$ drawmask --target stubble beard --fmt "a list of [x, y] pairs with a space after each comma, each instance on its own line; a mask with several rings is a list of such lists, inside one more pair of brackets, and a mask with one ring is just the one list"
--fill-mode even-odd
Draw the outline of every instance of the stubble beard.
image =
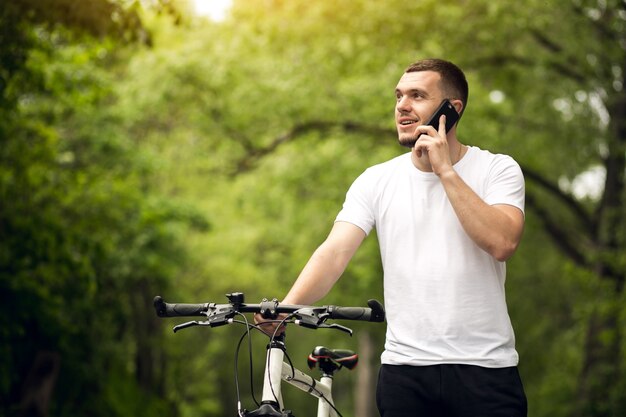
[[415, 145], [418, 139], [419, 135], [417, 134], [411, 134], [405, 133], [403, 134], [399, 133], [398, 138], [398, 143], [402, 146], [409, 148], [413, 148]]

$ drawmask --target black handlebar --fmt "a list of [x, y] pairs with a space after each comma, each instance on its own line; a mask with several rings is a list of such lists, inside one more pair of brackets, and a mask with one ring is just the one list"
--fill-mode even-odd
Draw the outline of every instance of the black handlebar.
[[156, 296], [153, 303], [158, 317], [173, 317], [196, 316], [204, 316], [208, 308], [208, 304], [174, 304], [166, 303], [161, 296]]
[[330, 318], [336, 319], [357, 320], [375, 322], [383, 322], [385, 318], [385, 312], [381, 303], [373, 299], [368, 301], [369, 308], [359, 307], [349, 307], [327, 306]]
[[312, 328], [325, 327], [342, 327], [335, 325], [328, 326], [323, 323], [328, 319], [354, 320], [376, 322], [383, 322], [385, 318], [385, 312], [381, 303], [376, 300], [368, 300], [368, 307], [315, 306], [295, 305], [284, 305], [275, 300], [270, 301], [264, 300], [259, 304], [245, 304], [243, 293], [226, 294], [230, 302], [225, 304], [206, 303], [202, 304], [166, 303], [161, 296], [154, 297], [154, 306], [158, 317], [188, 317], [205, 316], [209, 320], [205, 322], [192, 322], [179, 326], [175, 330], [193, 325], [206, 325], [214, 327], [226, 324], [239, 313], [260, 313], [266, 318], [275, 318], [282, 313], [292, 314], [301, 325]]

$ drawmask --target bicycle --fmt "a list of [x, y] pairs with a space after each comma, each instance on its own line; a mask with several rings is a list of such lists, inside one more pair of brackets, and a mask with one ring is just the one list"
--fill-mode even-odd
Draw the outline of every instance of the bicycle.
[[[352, 330], [336, 323], [326, 324], [327, 319], [355, 320], [375, 322], [384, 322], [385, 314], [382, 304], [375, 300], [368, 300], [368, 307], [315, 306], [297, 305], [282, 305], [276, 299], [272, 300], [263, 299], [260, 304], [245, 304], [243, 293], [235, 292], [226, 295], [230, 303], [225, 304], [208, 303], [196, 304], [167, 304], [160, 295], [154, 298], [154, 306], [158, 317], [182, 317], [205, 316], [207, 320], [201, 321], [196, 320], [177, 325], [173, 328], [174, 332], [194, 326], [218, 327], [226, 324], [237, 323], [246, 325], [246, 331], [240, 340], [236, 350], [235, 363], [239, 355], [239, 348], [246, 335], [250, 341], [250, 329], [259, 330], [258, 326], [250, 323], [243, 313], [258, 313], [278, 324], [267, 347], [261, 403], [255, 401], [258, 408], [249, 412], [242, 407], [236, 364], [235, 369], [235, 381], [237, 393], [237, 417], [295, 417], [290, 410], [285, 408], [282, 397], [281, 381], [284, 381], [318, 398], [317, 417], [342, 417], [333, 402], [332, 394], [333, 374], [344, 367], [352, 370], [358, 363], [358, 356], [354, 351], [339, 349], [331, 349], [318, 345], [308, 357], [307, 362], [310, 369], [319, 368], [322, 376], [318, 380], [294, 367], [286, 352], [285, 333], [278, 334], [278, 329], [289, 322], [310, 329], [328, 328], [346, 332], [352, 335]], [[283, 319], [277, 320], [280, 315], [286, 315]], [[244, 320], [236, 320], [239, 315]]]

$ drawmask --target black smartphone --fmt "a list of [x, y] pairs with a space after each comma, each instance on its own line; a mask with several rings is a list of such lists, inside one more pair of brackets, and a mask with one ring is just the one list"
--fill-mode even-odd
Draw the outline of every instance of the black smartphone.
[[[440, 128], [439, 127], [439, 120], [442, 114], [446, 116], [446, 132], [450, 131], [460, 118], [459, 114], [449, 100], [445, 98], [426, 124], [432, 126], [436, 129]], [[403, 145], [410, 148], [414, 147], [421, 134], [413, 141], [403, 143]]]

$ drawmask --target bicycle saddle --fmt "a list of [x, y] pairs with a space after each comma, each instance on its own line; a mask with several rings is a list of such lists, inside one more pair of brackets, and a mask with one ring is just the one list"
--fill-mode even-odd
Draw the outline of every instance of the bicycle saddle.
[[358, 364], [358, 356], [354, 351], [343, 349], [330, 349], [323, 346], [318, 346], [313, 349], [312, 353], [308, 356], [307, 361], [309, 368], [312, 369], [318, 366], [325, 372], [333, 371], [342, 367], [345, 367], [351, 370]]

